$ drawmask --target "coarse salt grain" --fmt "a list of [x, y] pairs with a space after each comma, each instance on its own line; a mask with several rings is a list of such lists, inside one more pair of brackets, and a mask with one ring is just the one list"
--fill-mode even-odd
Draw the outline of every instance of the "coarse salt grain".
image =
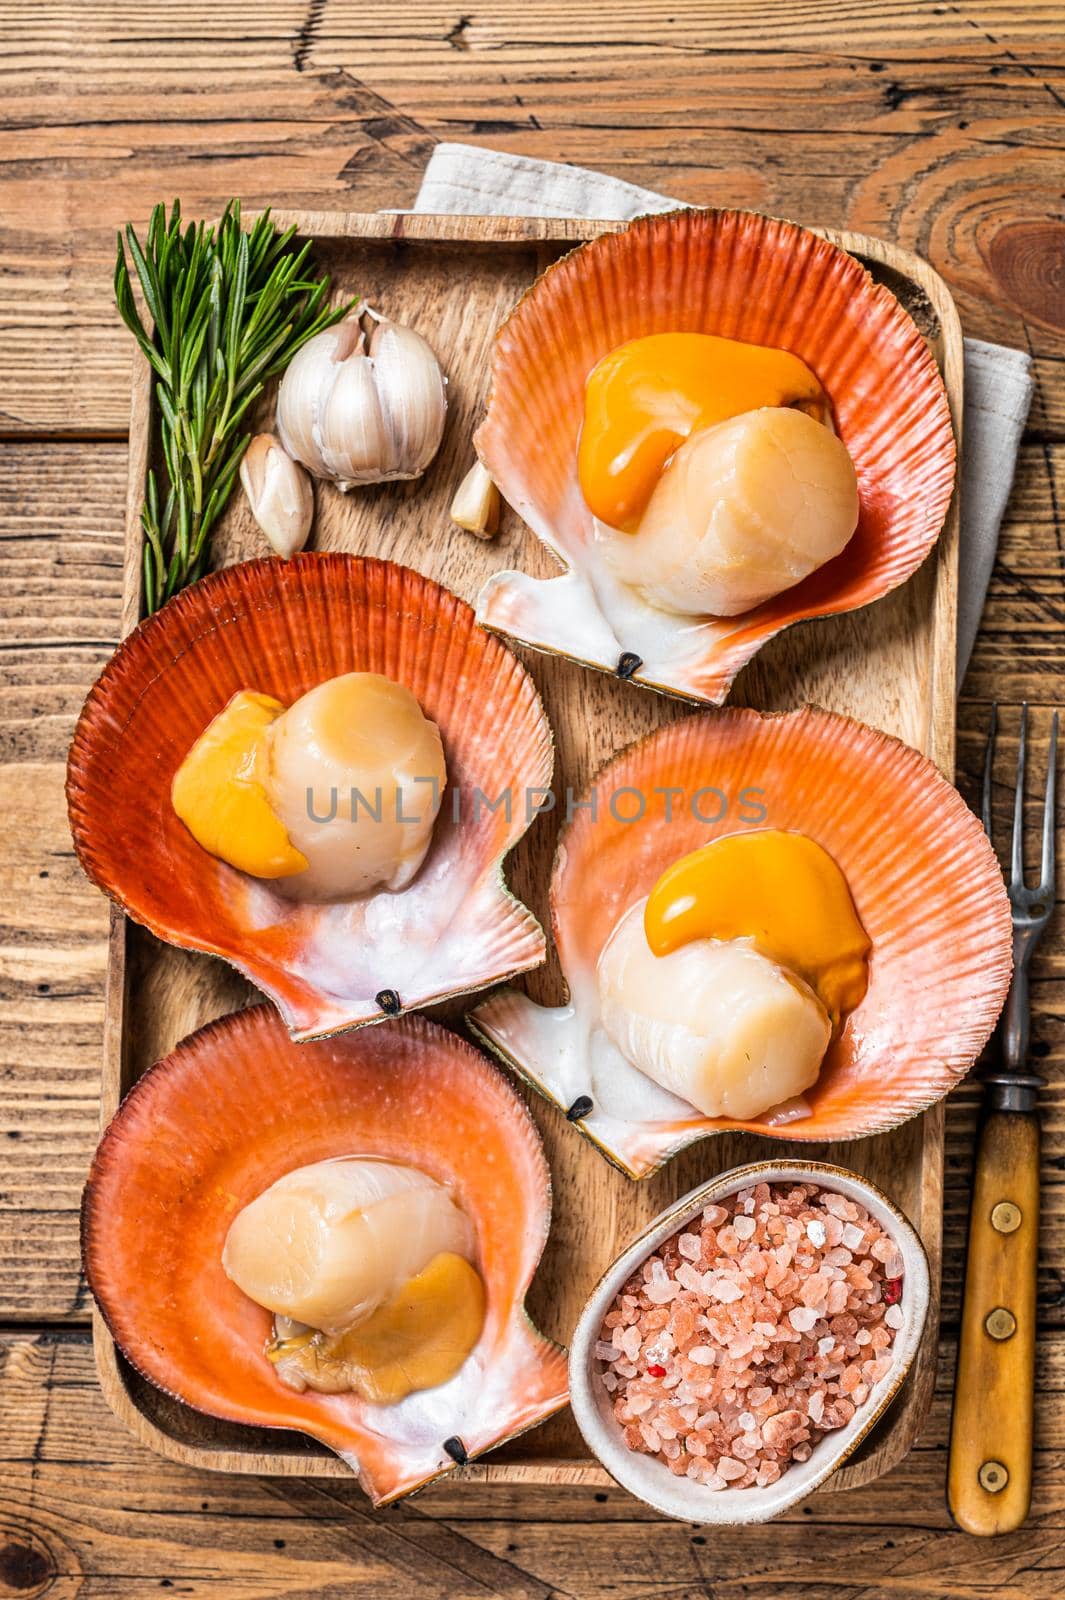
[[891, 1342], [904, 1321], [900, 1307], [903, 1263], [897, 1246], [859, 1204], [806, 1183], [776, 1189], [762, 1183], [702, 1212], [702, 1233], [681, 1232], [655, 1252], [631, 1278], [606, 1316], [594, 1356], [627, 1444], [710, 1489], [772, 1484], [792, 1461], [806, 1460], [826, 1432], [845, 1426], [892, 1365]]

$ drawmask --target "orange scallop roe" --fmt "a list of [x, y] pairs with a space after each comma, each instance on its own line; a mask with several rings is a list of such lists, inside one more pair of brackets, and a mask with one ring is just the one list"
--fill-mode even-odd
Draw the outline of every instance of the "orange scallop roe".
[[752, 410], [768, 407], [798, 406], [822, 422], [831, 422], [831, 407], [823, 388], [803, 360], [787, 351], [712, 335], [670, 331], [630, 340], [609, 352], [593, 368], [586, 383], [584, 413], [578, 449], [578, 476], [583, 497], [596, 518], [614, 528], [633, 533], [666, 465], [678, 447], [690, 434]]
[[654, 954], [661, 957], [695, 939], [752, 940], [763, 955], [804, 979], [819, 997], [835, 1026], [860, 1003], [866, 993], [871, 942], [860, 920], [846, 878], [833, 857], [816, 841], [798, 832], [767, 829], [725, 835], [675, 861], [657, 880], [647, 901], [644, 918], [647, 941]]
[[712, 1489], [764, 1487], [776, 1481], [792, 1462], [806, 1461], [825, 1434], [847, 1425], [891, 1367], [893, 1341], [904, 1320], [899, 1302], [904, 1261], [896, 1244], [858, 1202], [811, 1184], [771, 1186], [763, 1182], [709, 1207], [650, 1256], [628, 1281], [605, 1318], [594, 1353], [628, 1447], [661, 1460], [671, 1471]]

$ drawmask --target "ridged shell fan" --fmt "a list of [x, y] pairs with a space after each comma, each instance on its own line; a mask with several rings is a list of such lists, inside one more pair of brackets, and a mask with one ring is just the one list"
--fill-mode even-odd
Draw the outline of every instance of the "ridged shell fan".
[[[532, 1328], [523, 1301], [545, 1242], [550, 1218], [549, 1174], [534, 1123], [504, 1075], [469, 1044], [420, 1017], [402, 1018], [339, 1038], [295, 1045], [272, 1009], [261, 1006], [224, 1018], [189, 1037], [137, 1081], [102, 1138], [85, 1190], [82, 1219], [83, 1258], [88, 1281], [119, 1348], [143, 1376], [184, 1403], [227, 1421], [308, 1433], [342, 1456], [377, 1505], [394, 1499], [549, 1417], [568, 1400], [565, 1352]], [[223, 1243], [236, 1213], [294, 1167], [354, 1154], [411, 1163], [450, 1189], [473, 1225], [487, 1305], [481, 1337], [453, 1379], [391, 1405], [375, 1405], [350, 1393], [297, 1392], [280, 1382], [264, 1352], [273, 1326], [270, 1313], [244, 1295], [222, 1270]]]
[[[954, 486], [956, 453], [949, 404], [933, 355], [910, 316], [855, 258], [810, 230], [758, 214], [731, 210], [685, 211], [649, 217], [583, 245], [546, 270], [496, 335], [488, 411], [475, 439], [479, 456], [504, 496], [566, 571], [546, 581], [512, 570], [492, 576], [478, 598], [477, 615], [485, 626], [527, 644], [695, 701], [721, 704], [740, 668], [773, 636], [796, 621], [857, 610], [893, 590], [917, 570], [942, 530]], [[803, 360], [829, 395], [839, 435], [853, 459], [861, 502], [857, 528], [842, 552], [800, 582], [743, 614], [720, 618], [674, 615], [647, 603], [638, 591], [610, 575], [578, 480], [577, 462], [586, 380], [600, 358], [634, 338], [680, 331], [715, 335], [790, 352]]]
[[[691, 716], [661, 729], [605, 765], [582, 800], [559, 842], [551, 885], [552, 926], [570, 999], [563, 1007], [545, 1008], [506, 988], [471, 1011], [473, 1030], [573, 1120], [607, 1157], [634, 1177], [644, 1177], [693, 1141], [734, 1128], [801, 1142], [855, 1139], [890, 1129], [940, 1100], [966, 1073], [992, 1032], [1010, 980], [1012, 932], [1008, 902], [997, 861], [981, 825], [929, 760], [901, 742], [849, 718], [811, 708], [775, 716], [735, 708]], [[866, 993], [827, 1048], [816, 1084], [806, 1094], [809, 1115], [783, 1124], [704, 1117], [636, 1070], [604, 1031], [597, 982], [599, 956], [616, 926], [680, 857], [738, 829], [736, 797], [753, 784], [761, 791], [759, 827], [803, 834], [824, 848], [842, 871], [871, 946]], [[729, 801], [728, 815], [704, 821], [707, 785]]]
[[[553, 762], [551, 732], [533, 682], [512, 653], [476, 626], [471, 607], [426, 577], [388, 562], [337, 554], [304, 554], [290, 561], [268, 560], [241, 564], [201, 580], [136, 629], [118, 651], [89, 695], [70, 750], [67, 791], [73, 839], [85, 872], [132, 916], [166, 942], [224, 957], [274, 1000], [296, 1038], [324, 1035], [484, 986], [542, 962], [545, 939], [537, 920], [506, 889], [501, 862], [529, 825], [523, 808], [471, 804], [478, 792], [491, 799], [549, 785]], [[206, 852], [178, 818], [170, 799], [174, 773], [202, 732], [238, 690], [255, 688], [287, 706], [327, 679], [355, 671], [381, 674], [407, 687], [441, 734], [449, 779], [428, 855], [410, 886], [331, 903], [295, 902]]]

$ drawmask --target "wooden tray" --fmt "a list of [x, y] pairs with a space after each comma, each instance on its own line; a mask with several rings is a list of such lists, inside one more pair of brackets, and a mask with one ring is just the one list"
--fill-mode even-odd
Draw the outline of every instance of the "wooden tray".
[[[576, 242], [621, 225], [547, 220], [299, 213], [277, 217], [318, 240], [318, 257], [340, 287], [425, 330], [450, 375], [450, 414], [443, 448], [422, 482], [340, 494], [324, 486], [318, 490], [314, 547], [388, 556], [437, 579], [471, 602], [489, 574], [508, 566], [548, 575], [554, 563], [511, 511], [497, 540], [486, 543], [451, 526], [447, 506], [472, 457], [471, 435], [482, 409], [493, 332], [537, 274]], [[945, 532], [930, 560], [903, 589], [856, 614], [797, 627], [772, 642], [739, 677], [733, 700], [770, 710], [811, 701], [878, 725], [930, 755], [949, 778], [953, 775], [958, 504], [956, 499]], [[742, 1134], [698, 1144], [652, 1178], [636, 1184], [611, 1168], [555, 1109], [529, 1092], [555, 1180], [553, 1232], [528, 1301], [535, 1322], [564, 1343], [587, 1292], [619, 1249], [660, 1209], [713, 1173], [782, 1148]], [[164, 946], [115, 911], [111, 931], [101, 1109], [104, 1124], [140, 1073], [188, 1032], [250, 1000], [251, 987], [221, 962]], [[910, 1377], [893, 1409], [827, 1487], [841, 1489], [871, 1481], [906, 1455], [927, 1413], [935, 1376], [942, 1218], [943, 1114], [940, 1107], [886, 1136], [801, 1152], [855, 1168], [883, 1187], [917, 1224], [929, 1255], [934, 1288], [926, 1338]], [[139, 1438], [173, 1460], [233, 1472], [343, 1477], [349, 1469], [303, 1436], [224, 1423], [199, 1414], [158, 1391], [127, 1367], [97, 1315], [94, 1339], [102, 1387], [112, 1408]], [[613, 751], [691, 708], [562, 660], [521, 651], [541, 691], [557, 739], [557, 783], [582, 786]], [[847, 233], [827, 235], [855, 254], [896, 293], [917, 321], [941, 363], [960, 431], [963, 347], [957, 316], [946, 286], [922, 260], [889, 244]], [[501, 1482], [606, 1483], [566, 1412], [464, 1470], [470, 1476]], [[123, 632], [135, 626], [141, 607], [140, 507], [151, 442], [148, 368], [138, 354], [133, 383]], [[547, 924], [546, 890], [559, 821], [541, 816], [509, 860], [508, 875], [518, 894]], [[219, 566], [263, 552], [263, 543], [238, 492], [214, 541]], [[554, 959], [524, 980], [535, 999], [552, 1004], [562, 999], [561, 976]], [[466, 1004], [452, 1002], [435, 1013], [457, 1026]]]

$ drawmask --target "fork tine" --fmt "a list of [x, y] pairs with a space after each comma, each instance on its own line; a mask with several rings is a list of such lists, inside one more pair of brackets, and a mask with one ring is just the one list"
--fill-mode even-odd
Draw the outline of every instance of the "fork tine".
[[993, 815], [992, 794], [993, 772], [997, 730], [997, 701], [993, 701], [984, 756], [982, 791], [982, 817], [984, 829], [988, 836], [993, 842]]
[[1011, 888], [1016, 891], [1024, 890], [1024, 810], [1027, 746], [1028, 710], [1027, 702], [1023, 702], [1018, 749], [1017, 772], [1015, 792], [1011, 860]]
[[1055, 890], [1055, 837], [1056, 815], [1056, 767], [1059, 718], [1056, 710], [1053, 715], [1049, 748], [1043, 822], [1040, 896], [1052, 902]]

